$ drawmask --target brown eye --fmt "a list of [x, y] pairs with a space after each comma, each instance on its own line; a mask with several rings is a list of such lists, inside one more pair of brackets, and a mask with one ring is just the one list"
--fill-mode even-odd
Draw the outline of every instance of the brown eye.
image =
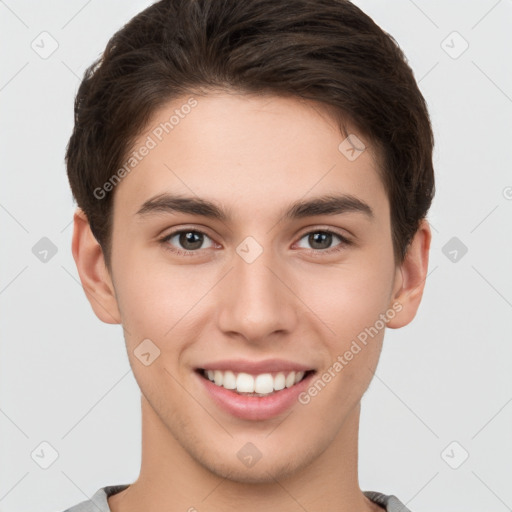
[[[196, 230], [187, 229], [173, 232], [163, 238], [162, 243], [166, 244], [168, 249], [179, 254], [185, 254], [188, 252], [197, 252], [201, 249], [212, 247], [211, 239], [203, 232]], [[210, 240], [210, 245], [204, 247], [205, 240]]]
[[331, 233], [321, 232], [315, 232], [317, 233], [312, 233], [308, 235], [308, 243], [310, 243], [313, 249], [327, 249], [331, 247], [333, 236]]
[[[337, 233], [327, 230], [316, 230], [305, 234], [300, 240], [306, 239], [310, 249], [314, 251], [329, 252], [339, 250], [348, 245], [350, 245], [350, 241], [341, 235]], [[333, 241], [337, 238], [341, 243], [333, 245]]]

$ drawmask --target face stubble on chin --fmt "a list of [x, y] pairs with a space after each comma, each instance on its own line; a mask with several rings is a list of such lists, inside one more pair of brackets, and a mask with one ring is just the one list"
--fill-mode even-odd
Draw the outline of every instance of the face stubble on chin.
[[[375, 325], [380, 316], [392, 307], [398, 273], [393, 253], [388, 199], [369, 148], [351, 162], [338, 148], [344, 138], [329, 117], [300, 100], [215, 94], [197, 98], [198, 105], [160, 142], [115, 189], [112, 241], [112, 279], [132, 370], [141, 390], [147, 450], [164, 446], [188, 467], [200, 467], [214, 474], [241, 483], [270, 483], [339, 457], [339, 449], [356, 443], [360, 401], [372, 378], [382, 346], [384, 328], [370, 338], [333, 377], [333, 364], [349, 351], [360, 333]], [[312, 384], [331, 368], [331, 380], [304, 404], [297, 402], [286, 412], [263, 422], [240, 419], [220, 409], [210, 398], [196, 370], [205, 362], [240, 358], [252, 360], [279, 358], [307, 365], [316, 371]], [[162, 211], [146, 215], [136, 214], [145, 201], [165, 192], [208, 199], [232, 214], [228, 221], [181, 213]], [[349, 195], [371, 206], [372, 215], [357, 211], [287, 220], [282, 214], [292, 202], [330, 194]], [[162, 238], [178, 228], [204, 232], [204, 245], [192, 255], [179, 255], [171, 249], [181, 249], [179, 236], [162, 243]], [[313, 248], [307, 234], [328, 229], [351, 241], [336, 252]], [[160, 353], [149, 366], [143, 365], [135, 353], [143, 340], [150, 340]], [[237, 454], [250, 442], [262, 456], [252, 468], [242, 464]], [[236, 251], [247, 237], [261, 253], [250, 264]], [[165, 121], [181, 103], [176, 101], [158, 111], [149, 126]], [[145, 140], [149, 131], [139, 137], [140, 144]], [[332, 247], [341, 242], [333, 235]]]

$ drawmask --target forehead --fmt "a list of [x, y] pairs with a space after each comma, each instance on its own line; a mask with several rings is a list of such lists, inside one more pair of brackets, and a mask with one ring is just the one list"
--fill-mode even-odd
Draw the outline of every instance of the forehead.
[[176, 193], [210, 200], [233, 207], [239, 215], [259, 213], [272, 215], [280, 205], [311, 196], [340, 193], [349, 194], [373, 205], [376, 211], [387, 209], [387, 198], [379, 176], [373, 149], [366, 139], [355, 131], [351, 133], [348, 142], [333, 118], [317, 103], [296, 98], [262, 95], [245, 95], [218, 92], [202, 96], [187, 96], [169, 103], [157, 110], [133, 146], [129, 156], [138, 153], [136, 163], [119, 183], [114, 196], [114, 209], [129, 215], [135, 214], [147, 199], [163, 193]]

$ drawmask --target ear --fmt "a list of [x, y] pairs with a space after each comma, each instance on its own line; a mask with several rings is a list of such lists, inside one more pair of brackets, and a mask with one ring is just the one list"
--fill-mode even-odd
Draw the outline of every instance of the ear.
[[102, 249], [92, 232], [87, 217], [79, 207], [75, 212], [73, 220], [74, 226], [72, 245], [72, 252], [84, 291], [97, 317], [105, 323], [114, 324], [121, 323], [114, 287], [109, 273], [105, 263]]
[[400, 328], [410, 323], [415, 316], [422, 298], [425, 282], [427, 275], [431, 237], [431, 232], [430, 227], [426, 219], [423, 219], [409, 246], [403, 262], [397, 270], [396, 274], [392, 301], [394, 305], [393, 309], [399, 313], [387, 322], [387, 327], [394, 328]]

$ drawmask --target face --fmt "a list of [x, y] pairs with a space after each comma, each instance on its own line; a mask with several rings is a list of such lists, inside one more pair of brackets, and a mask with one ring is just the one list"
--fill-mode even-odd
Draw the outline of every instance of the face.
[[[268, 474], [283, 475], [305, 467], [336, 442], [367, 388], [378, 360], [384, 332], [383, 319], [398, 313], [394, 300], [399, 272], [393, 256], [389, 203], [367, 140], [354, 132], [367, 147], [363, 152], [345, 151], [346, 139], [320, 106], [295, 99], [215, 93], [200, 97], [192, 108], [183, 108], [188, 97], [159, 109], [132, 149], [141, 148], [151, 137], [155, 144], [115, 189], [112, 246], [112, 282], [132, 368], [143, 395], [160, 423], [195, 461], [216, 474], [247, 482], [266, 482]], [[176, 109], [181, 113], [167, 134], [159, 124], [168, 121]], [[253, 467], [239, 462], [260, 454], [262, 458]], [[328, 204], [324, 196], [337, 199]]]

